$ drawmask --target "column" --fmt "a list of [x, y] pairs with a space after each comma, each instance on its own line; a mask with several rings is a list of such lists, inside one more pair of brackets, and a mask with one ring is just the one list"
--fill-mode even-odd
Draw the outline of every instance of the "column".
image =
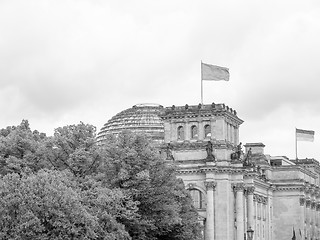
[[243, 240], [244, 238], [244, 215], [243, 202], [244, 184], [242, 183], [238, 183], [234, 185], [234, 190], [236, 193], [236, 228], [237, 226], [236, 233], [236, 240]]
[[205, 235], [205, 240], [214, 240], [214, 229], [215, 225], [214, 212], [214, 193], [216, 185], [216, 182], [211, 181], [209, 182], [205, 182], [205, 184], [207, 192], [207, 197], [206, 212], [206, 216]]
[[315, 202], [316, 201], [312, 200], [311, 205], [311, 224], [312, 222], [311, 228], [311, 232], [314, 239], [315, 233]]
[[255, 187], [252, 186], [247, 188], [247, 197], [248, 195], [247, 202], [247, 209], [248, 229], [250, 226], [253, 231], [254, 229], [254, 208], [253, 195]]
[[235, 136], [236, 140], [235, 141], [236, 144], [239, 144], [239, 127], [238, 125], [235, 129], [235, 133], [236, 131]]
[[311, 234], [311, 230], [310, 232], [311, 226], [310, 228], [311, 224], [311, 202], [310, 198], [307, 198], [306, 201], [306, 235], [308, 238]]
[[319, 220], [320, 220], [319, 217], [320, 205], [319, 201], [317, 201], [316, 208], [316, 216], [317, 222], [317, 226], [316, 230], [317, 228], [316, 233], [318, 237], [320, 233], [319, 229], [320, 227], [319, 223], [320, 225]]

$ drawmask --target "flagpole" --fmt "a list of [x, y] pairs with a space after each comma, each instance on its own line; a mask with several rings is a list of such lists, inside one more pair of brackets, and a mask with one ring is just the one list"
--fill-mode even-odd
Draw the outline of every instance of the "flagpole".
[[296, 157], [296, 161], [298, 159], [297, 152], [297, 130], [295, 127], [295, 145]]
[[202, 59], [201, 61], [201, 103], [203, 106], [203, 86], [202, 73]]

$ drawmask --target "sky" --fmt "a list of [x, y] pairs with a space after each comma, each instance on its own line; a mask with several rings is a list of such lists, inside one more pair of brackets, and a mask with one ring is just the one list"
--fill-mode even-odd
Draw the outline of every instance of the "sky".
[[27, 119], [32, 128], [52, 136], [55, 128], [83, 122], [96, 126], [98, 131], [114, 115], [139, 103], [157, 103], [165, 106], [196, 105], [201, 102], [201, 62], [227, 67], [230, 72], [230, 81], [203, 81], [204, 104], [223, 103], [236, 110], [243, 123], [240, 128], [240, 142], [245, 143], [261, 142], [266, 145], [265, 154], [295, 158], [295, 128], [315, 131], [315, 142], [298, 142], [298, 157], [320, 159], [320, 60], [320, 2], [316, 0], [270, 0], [266, 1], [254, 0], [160, 0], [50, 0], [0, 0], [0, 128], [19, 124], [23, 119]]

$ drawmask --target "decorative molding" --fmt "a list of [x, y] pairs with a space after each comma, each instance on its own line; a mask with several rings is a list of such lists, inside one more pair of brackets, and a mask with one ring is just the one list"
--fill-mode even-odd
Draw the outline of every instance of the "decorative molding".
[[[235, 168], [225, 167], [227, 168], [217, 167], [215, 165], [217, 163], [213, 163], [214, 165], [213, 167], [208, 167], [204, 166], [201, 168], [180, 169], [177, 170], [177, 173], [182, 174], [188, 174], [201, 173], [212, 172], [219, 173], [238, 174], [242, 174], [246, 171], [244, 169], [240, 168]], [[185, 161], [185, 163], [188, 163], [188, 161]], [[178, 160], [177, 162], [179, 162]]]
[[253, 196], [253, 200], [256, 202], [261, 203], [265, 205], [267, 205], [268, 201], [268, 198], [258, 194], [254, 194]]
[[242, 191], [244, 191], [245, 187], [244, 188], [244, 183], [235, 183], [231, 185], [233, 186], [232, 187], [235, 192]]
[[311, 199], [310, 198], [306, 198], [306, 207], [309, 208], [311, 204]]
[[286, 185], [288, 186], [275, 186], [275, 191], [301, 191], [301, 186], [290, 186]]
[[204, 182], [204, 184], [206, 188], [207, 191], [212, 189], [214, 192], [217, 184], [217, 183], [213, 181], [209, 181], [207, 182], [208, 181]]
[[251, 187], [247, 187], [246, 190], [248, 195], [251, 194], [253, 194], [255, 189], [255, 187], [253, 186], [249, 186]]
[[300, 197], [299, 202], [300, 202], [300, 206], [304, 206], [306, 202], [306, 199], [304, 197]]

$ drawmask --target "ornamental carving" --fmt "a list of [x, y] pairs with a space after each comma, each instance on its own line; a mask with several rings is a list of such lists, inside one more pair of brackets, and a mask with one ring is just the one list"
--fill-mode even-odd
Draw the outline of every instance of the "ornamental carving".
[[267, 197], [262, 197], [262, 203], [265, 205], [267, 205], [268, 199], [267, 201]]
[[300, 206], [304, 206], [306, 202], [306, 199], [302, 197], [301, 197], [299, 201], [300, 201]]
[[189, 189], [193, 189], [195, 186], [195, 184], [194, 183], [190, 183], [187, 185]]
[[316, 205], [316, 204], [313, 200], [311, 203], [311, 209], [315, 209]]
[[253, 194], [255, 189], [255, 187], [253, 186], [249, 187], [247, 187], [246, 191], [247, 189], [247, 194]]
[[268, 203], [268, 198], [257, 194], [254, 194], [253, 196], [253, 200], [256, 202], [261, 203], [265, 205]]
[[316, 203], [316, 211], [320, 211], [320, 203]]
[[259, 195], [257, 195], [256, 198], [258, 203], [262, 203], [262, 197]]
[[308, 199], [306, 199], [306, 206], [307, 208], [310, 207], [311, 203], [311, 201], [308, 197]]
[[232, 185], [233, 189], [235, 192], [242, 191], [244, 190], [244, 184], [242, 183], [237, 183]]
[[216, 182], [210, 181], [211, 182], [206, 182], [204, 183], [206, 187], [207, 190], [215, 190], [216, 184]]

